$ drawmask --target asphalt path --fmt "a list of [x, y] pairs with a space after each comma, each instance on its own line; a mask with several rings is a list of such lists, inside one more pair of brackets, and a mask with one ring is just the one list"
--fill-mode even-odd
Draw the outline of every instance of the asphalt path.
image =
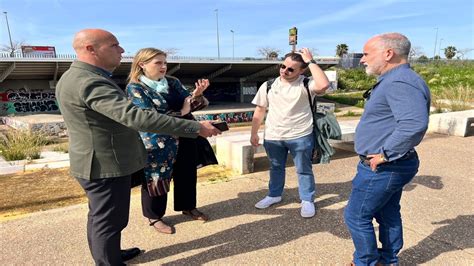
[[[212, 218], [207, 222], [193, 221], [181, 214], [173, 211], [173, 199], [170, 193], [168, 211], [165, 220], [176, 227], [176, 234], [168, 235], [158, 233], [149, 226], [141, 214], [140, 199], [139, 195], [132, 197], [130, 221], [122, 236], [122, 248], [137, 246], [146, 251], [129, 263], [134, 264], [165, 265], [196, 265], [203, 264], [234, 265], [247, 264], [254, 265], [285, 264], [302, 265], [344, 265], [351, 260], [353, 245], [343, 220], [343, 209], [347, 202], [358, 158], [353, 152], [339, 151], [329, 165], [313, 165], [317, 183], [316, 216], [310, 219], [301, 218], [295, 170], [290, 164], [287, 168], [287, 181], [283, 200], [280, 204], [265, 210], [254, 209], [254, 204], [266, 195], [268, 178], [266, 158], [259, 158], [256, 167], [257, 172], [212, 183], [199, 183], [198, 188], [198, 208]], [[402, 199], [402, 216], [404, 223], [405, 244], [400, 256], [402, 264], [453, 265], [474, 265], [474, 164], [473, 157], [474, 137], [461, 138], [430, 134], [423, 141], [418, 149], [421, 160], [420, 171], [411, 183], [406, 186]], [[69, 207], [35, 213], [26, 217], [0, 223], [0, 264], [7, 265], [93, 265], [86, 239], [87, 204], [82, 204]]]

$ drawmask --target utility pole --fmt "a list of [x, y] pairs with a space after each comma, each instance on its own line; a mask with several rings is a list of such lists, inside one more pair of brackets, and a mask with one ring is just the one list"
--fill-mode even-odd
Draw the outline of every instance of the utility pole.
[[8, 20], [7, 13], [6, 11], [2, 12], [5, 14], [7, 29], [8, 29], [9, 38], [11, 50], [10, 55], [12, 57], [14, 57], [14, 52], [15, 50], [13, 46], [10, 30]]
[[436, 53], [437, 49], [436, 51], [437, 45], [438, 31], [438, 27], [434, 28], [436, 29], [436, 35], [435, 39], [434, 52], [433, 59], [435, 59]]
[[441, 45], [443, 40], [445, 39], [441, 38], [439, 42], [439, 45], [438, 54], [440, 58], [441, 56], [442, 45]]
[[219, 37], [219, 28], [218, 23], [219, 25], [218, 20], [218, 9], [213, 10], [216, 12], [216, 20], [217, 36], [217, 45], [218, 59], [220, 59], [220, 52]]
[[232, 59], [234, 59], [234, 30], [230, 30], [230, 31], [232, 34]]

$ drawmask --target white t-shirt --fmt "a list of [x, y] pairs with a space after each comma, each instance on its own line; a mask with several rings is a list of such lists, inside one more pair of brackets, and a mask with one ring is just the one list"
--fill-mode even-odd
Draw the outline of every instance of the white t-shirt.
[[[302, 74], [298, 79], [289, 84], [280, 82], [280, 77], [275, 79], [267, 96], [267, 82], [263, 83], [252, 101], [253, 104], [263, 107], [267, 107], [268, 111], [265, 123], [264, 139], [271, 140], [289, 140], [299, 138], [311, 134], [313, 130], [313, 119], [307, 93], [303, 83], [304, 76]], [[309, 83], [309, 88], [314, 87], [314, 82], [311, 77]], [[310, 89], [311, 99], [317, 94], [312, 90]]]

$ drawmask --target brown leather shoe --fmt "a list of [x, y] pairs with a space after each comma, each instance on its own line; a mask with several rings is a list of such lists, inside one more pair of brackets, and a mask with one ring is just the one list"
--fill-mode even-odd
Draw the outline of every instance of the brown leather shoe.
[[196, 209], [190, 210], [182, 211], [183, 214], [191, 217], [192, 219], [197, 220], [208, 221], [209, 219], [209, 217], [201, 212], [195, 208]]
[[158, 232], [166, 234], [174, 234], [175, 232], [175, 228], [167, 224], [160, 219], [156, 220], [153, 220], [149, 219], [149, 225], [154, 227]]

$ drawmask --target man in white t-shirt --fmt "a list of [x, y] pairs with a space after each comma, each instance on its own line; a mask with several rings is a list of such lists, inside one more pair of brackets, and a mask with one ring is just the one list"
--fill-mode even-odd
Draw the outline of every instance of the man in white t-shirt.
[[258, 146], [259, 141], [258, 130], [268, 109], [267, 117], [265, 121], [264, 146], [271, 165], [270, 169], [269, 194], [254, 206], [259, 209], [265, 209], [276, 203], [280, 202], [285, 182], [285, 168], [288, 152], [292, 155], [298, 176], [299, 192], [301, 203], [301, 216], [307, 218], [313, 217], [315, 213], [314, 201], [315, 191], [315, 182], [312, 167], [312, 151], [314, 146], [313, 127], [313, 120], [307, 92], [304, 86], [304, 73], [308, 67], [312, 76], [309, 80], [308, 86], [312, 98], [317, 94], [323, 94], [329, 86], [329, 82], [326, 76], [313, 59], [311, 52], [306, 47], [298, 52], [286, 54], [283, 62], [280, 66], [280, 76], [274, 80], [267, 95], [267, 81], [262, 84], [252, 102], [256, 107], [253, 117], [250, 142], [254, 146]]

